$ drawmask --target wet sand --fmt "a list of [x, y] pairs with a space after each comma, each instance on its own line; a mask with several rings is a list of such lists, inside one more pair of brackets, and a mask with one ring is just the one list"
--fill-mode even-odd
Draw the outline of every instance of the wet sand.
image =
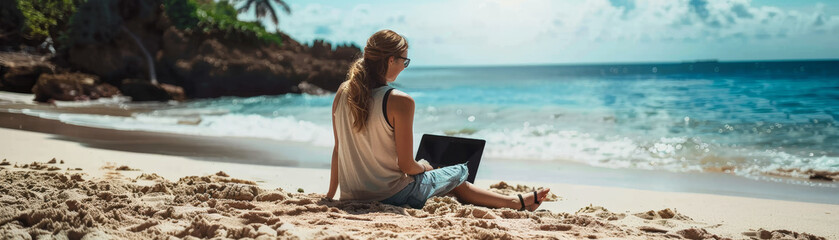
[[[328, 168], [329, 161], [300, 161], [298, 160], [321, 159], [332, 154], [308, 154], [304, 157], [300, 156], [299, 152], [311, 147], [299, 143], [274, 141], [266, 139], [209, 137], [137, 131], [123, 131], [82, 126], [68, 124], [55, 120], [41, 118], [18, 113], [0, 112], [0, 127], [5, 128], [52, 134], [52, 138], [65, 141], [76, 142], [86, 147], [140, 153], [151, 153], [176, 156], [182, 156], [206, 161], [223, 162], [231, 162], [247, 164], [320, 168]], [[314, 153], [317, 151], [308, 151]]]

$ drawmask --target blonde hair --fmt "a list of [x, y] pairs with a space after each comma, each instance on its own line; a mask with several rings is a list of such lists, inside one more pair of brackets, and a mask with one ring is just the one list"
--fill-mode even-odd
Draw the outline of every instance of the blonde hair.
[[402, 53], [406, 52], [408, 48], [408, 44], [406, 39], [392, 30], [380, 30], [370, 37], [364, 50], [363, 57], [356, 60], [350, 67], [345, 82], [343, 91], [347, 96], [351, 114], [353, 119], [353, 129], [360, 132], [366, 125], [369, 113], [369, 106], [372, 99], [371, 93], [373, 89], [382, 86], [387, 85], [386, 76], [388, 68], [388, 61], [389, 57], [401, 57]]

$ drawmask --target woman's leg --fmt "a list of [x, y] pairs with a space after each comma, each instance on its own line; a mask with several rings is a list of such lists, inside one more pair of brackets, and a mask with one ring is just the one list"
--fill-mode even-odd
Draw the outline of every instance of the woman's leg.
[[[522, 206], [517, 196], [507, 196], [486, 190], [475, 186], [468, 182], [464, 182], [451, 191], [460, 201], [476, 205], [495, 208], [503, 208], [520, 209]], [[535, 196], [531, 193], [522, 194], [527, 210], [533, 211], [540, 206], [533, 201]], [[537, 191], [540, 202], [545, 199], [550, 189], [542, 189]]]

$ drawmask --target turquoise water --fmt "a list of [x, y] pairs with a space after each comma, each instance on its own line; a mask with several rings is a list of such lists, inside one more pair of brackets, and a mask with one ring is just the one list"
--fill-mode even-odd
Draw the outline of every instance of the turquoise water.
[[[415, 98], [415, 145], [423, 132], [487, 139], [485, 158], [552, 162], [573, 161], [595, 166], [615, 168], [654, 169], [678, 172], [730, 172], [744, 177], [773, 176], [808, 178], [815, 172], [839, 173], [839, 72], [838, 62], [738, 63], [710, 63], [563, 66], [440, 68], [407, 68], [393, 85]], [[285, 95], [247, 98], [225, 98], [193, 101], [128, 118], [81, 116], [62, 116], [62, 120], [69, 123], [130, 130], [144, 130], [204, 135], [256, 137], [307, 143], [328, 150], [333, 145], [330, 112], [333, 96]], [[201, 119], [198, 125], [177, 124], [190, 119]]]

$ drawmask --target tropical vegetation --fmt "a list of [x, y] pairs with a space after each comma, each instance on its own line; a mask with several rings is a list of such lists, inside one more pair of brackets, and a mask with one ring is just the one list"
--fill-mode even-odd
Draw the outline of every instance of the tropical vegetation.
[[278, 15], [271, 3], [273, 2], [282, 7], [282, 8], [287, 14], [291, 14], [291, 10], [288, 4], [281, 0], [236, 0], [239, 2], [244, 2], [244, 4], [238, 9], [238, 13], [248, 12], [250, 9], [254, 9], [257, 18], [260, 19], [270, 16], [270, 19], [274, 25], [278, 28], [279, 23], [278, 19]]
[[[75, 43], [105, 41], [109, 40], [121, 31], [121, 17], [106, 6], [132, 1], [61, 0], [2, 0], [0, 12], [0, 42], [11, 36], [17, 36], [27, 45], [34, 46], [46, 44], [51, 45], [70, 45]], [[269, 16], [274, 23], [278, 22], [276, 13], [267, 1], [272, 1], [282, 6], [285, 11], [290, 13], [289, 6], [280, 0], [233, 0], [245, 3], [238, 9], [228, 0], [215, 1], [211, 0], [139, 0], [135, 4], [141, 6], [152, 4], [153, 7], [142, 10], [154, 10], [154, 4], [163, 4], [165, 13], [177, 28], [190, 31], [221, 36], [230, 40], [241, 41], [249, 41], [256, 40], [262, 43], [281, 44], [282, 38], [276, 33], [268, 32], [260, 22], [242, 21], [237, 18], [238, 13], [254, 8], [259, 19]], [[91, 20], [91, 16], [82, 16], [81, 11], [88, 15], [93, 11], [95, 20]], [[80, 10], [83, 4], [91, 9]]]
[[281, 37], [274, 33], [267, 32], [264, 27], [258, 22], [241, 21], [237, 19], [238, 12], [230, 2], [226, 0], [222, 0], [218, 2], [210, 0], [203, 0], [199, 1], [191, 0], [164, 0], [164, 5], [166, 8], [166, 13], [170, 18], [175, 26], [180, 29], [198, 31], [210, 34], [220, 34], [229, 39], [233, 39], [243, 41], [254, 38], [266, 43], [281, 44]]

